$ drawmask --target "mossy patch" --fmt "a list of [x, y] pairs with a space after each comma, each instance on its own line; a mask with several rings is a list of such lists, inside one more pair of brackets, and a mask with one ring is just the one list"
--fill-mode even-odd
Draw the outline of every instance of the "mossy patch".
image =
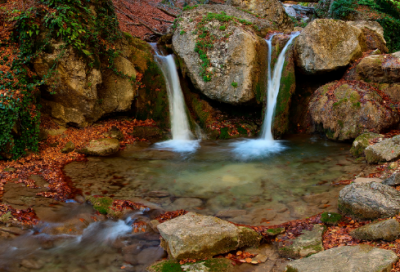
[[90, 196], [86, 197], [86, 200], [93, 205], [93, 208], [102, 214], [108, 214], [110, 213], [110, 209], [112, 205], [113, 201], [112, 198], [108, 197], [101, 197]]
[[213, 258], [215, 259], [204, 260], [193, 263], [187, 263], [181, 266], [178, 261], [171, 260], [163, 261], [157, 263], [150, 266], [148, 269], [149, 272], [174, 272], [193, 271], [216, 272], [227, 272], [232, 270], [232, 265], [230, 260], [222, 258]]
[[337, 213], [327, 212], [323, 212], [321, 216], [321, 221], [326, 224], [331, 225], [336, 225], [341, 221], [343, 216]]
[[271, 228], [273, 229], [269, 229], [265, 231], [266, 234], [270, 236], [275, 236], [280, 234], [284, 232], [285, 230], [285, 228]]

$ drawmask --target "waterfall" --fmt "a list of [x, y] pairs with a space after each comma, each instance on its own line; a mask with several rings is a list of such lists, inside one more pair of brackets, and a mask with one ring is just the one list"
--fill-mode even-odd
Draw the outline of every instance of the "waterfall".
[[286, 148], [278, 141], [274, 140], [272, 132], [273, 121], [277, 98], [279, 93], [281, 77], [285, 59], [286, 52], [292, 42], [301, 33], [297, 32], [292, 34], [289, 40], [279, 55], [279, 56], [274, 68], [273, 73], [271, 73], [272, 40], [275, 35], [274, 33], [268, 40], [265, 40], [268, 45], [268, 72], [267, 103], [260, 138], [255, 140], [246, 140], [233, 144], [234, 147], [233, 151], [239, 159], [245, 160], [265, 157], [272, 153], [280, 152]]
[[273, 34], [268, 41], [267, 39], [266, 41], [268, 45], [268, 78], [267, 101], [267, 106], [261, 132], [261, 138], [270, 141], [274, 141], [272, 131], [273, 119], [276, 106], [277, 99], [279, 92], [282, 73], [285, 60], [285, 55], [287, 50], [292, 41], [301, 33], [297, 32], [292, 34], [289, 40], [286, 44], [279, 56], [274, 69], [273, 76], [271, 79], [271, 66], [272, 44]]
[[172, 140], [171, 140], [155, 144], [156, 148], [171, 150], [177, 152], [194, 152], [199, 146], [199, 141], [194, 139], [194, 137], [190, 129], [188, 118], [186, 112], [186, 107], [175, 62], [173, 55], [163, 56], [155, 44], [151, 44], [156, 54], [155, 57], [156, 61], [162, 72], [165, 79], [169, 103], [171, 126]]

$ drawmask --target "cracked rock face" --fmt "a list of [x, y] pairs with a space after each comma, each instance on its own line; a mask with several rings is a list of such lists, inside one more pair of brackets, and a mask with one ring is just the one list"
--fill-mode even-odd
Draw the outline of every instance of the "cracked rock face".
[[[184, 76], [188, 76], [196, 88], [209, 98], [226, 103], [236, 105], [255, 101], [257, 87], [261, 92], [265, 91], [267, 59], [267, 43], [256, 34], [258, 30], [262, 32], [273, 28], [269, 21], [259, 19], [252, 15], [230, 6], [220, 5], [203, 5], [184, 12], [178, 20], [178, 24], [173, 36], [173, 48], [179, 60]], [[204, 42], [208, 44], [205, 54], [210, 63], [203, 68], [205, 61], [200, 57], [200, 53], [195, 51], [196, 45], [199, 41], [201, 29], [205, 29], [211, 39], [206, 38]], [[210, 13], [220, 16], [231, 16], [236, 19], [217, 20], [219, 19], [206, 20], [203, 26], [198, 25]], [[245, 20], [245, 23], [241, 23], [237, 20]], [[209, 75], [208, 79], [204, 73]]]

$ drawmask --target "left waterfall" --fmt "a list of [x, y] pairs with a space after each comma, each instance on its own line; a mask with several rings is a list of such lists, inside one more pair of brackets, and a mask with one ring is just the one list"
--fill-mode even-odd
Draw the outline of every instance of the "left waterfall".
[[173, 55], [164, 56], [158, 48], [156, 44], [152, 43], [151, 45], [155, 52], [155, 58], [158, 65], [162, 71], [166, 83], [170, 112], [172, 140], [171, 140], [154, 144], [156, 148], [169, 150], [177, 152], [195, 152], [199, 147], [199, 140], [196, 140], [190, 129], [188, 118], [186, 111], [186, 107], [175, 62]]

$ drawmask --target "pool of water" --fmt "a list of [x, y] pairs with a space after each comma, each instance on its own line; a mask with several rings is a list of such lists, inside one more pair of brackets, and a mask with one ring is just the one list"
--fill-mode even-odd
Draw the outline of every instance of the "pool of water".
[[[33, 229], [23, 230], [13, 227], [6, 227], [0, 230], [0, 271], [44, 271], [67, 272], [102, 271], [145, 271], [146, 267], [155, 261], [167, 256], [159, 246], [159, 235], [149, 227], [143, 232], [136, 232], [132, 227], [133, 222], [148, 222], [161, 212], [182, 209], [219, 217], [236, 223], [256, 225], [271, 225], [306, 217], [325, 211], [336, 211], [338, 193], [343, 186], [333, 186], [334, 181], [351, 179], [366, 168], [365, 164], [356, 162], [349, 154], [350, 144], [332, 142], [315, 136], [293, 136], [279, 142], [280, 150], [252, 160], [242, 154], [242, 150], [236, 148], [242, 140], [222, 141], [202, 141], [197, 151], [190, 153], [177, 153], [159, 149], [154, 145], [139, 143], [130, 146], [113, 157], [89, 157], [87, 162], [74, 162], [65, 166], [64, 171], [76, 188], [82, 191], [83, 196], [90, 195], [112, 196], [116, 199], [127, 199], [152, 207], [149, 211], [135, 212], [118, 221], [109, 220], [98, 214], [87, 204], [80, 204], [72, 200], [67, 203], [52, 203], [50, 207], [41, 207], [41, 214], [45, 220]], [[252, 265], [238, 267], [236, 272], [253, 271]], [[9, 189], [22, 194], [22, 189], [11, 184]], [[248, 154], [255, 154], [253, 150], [244, 150]]]

